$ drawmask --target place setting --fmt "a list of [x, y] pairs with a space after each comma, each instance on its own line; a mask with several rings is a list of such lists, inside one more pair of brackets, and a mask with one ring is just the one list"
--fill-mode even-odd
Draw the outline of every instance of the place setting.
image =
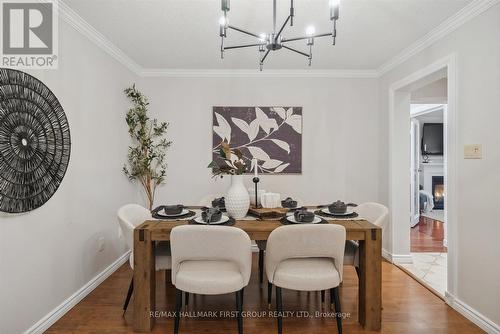
[[191, 210], [187, 207], [181, 204], [175, 205], [161, 205], [151, 211], [152, 217], [156, 219], [167, 220], [177, 220], [189, 218], [195, 216], [196, 212]]
[[221, 225], [230, 226], [235, 224], [235, 218], [230, 217], [226, 214], [218, 207], [202, 207], [201, 210], [201, 215], [189, 220], [189, 224], [213, 225]]
[[328, 205], [322, 205], [318, 206], [319, 209], [314, 212], [317, 215], [328, 218], [341, 219], [351, 219], [356, 218], [360, 215], [351, 208], [358, 206], [353, 203], [346, 203], [342, 201], [338, 200]]

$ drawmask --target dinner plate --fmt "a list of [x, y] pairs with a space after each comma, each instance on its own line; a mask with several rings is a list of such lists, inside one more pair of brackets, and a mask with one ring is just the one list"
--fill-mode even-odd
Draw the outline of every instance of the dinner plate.
[[166, 210], [162, 210], [161, 216], [168, 217], [177, 217], [185, 215], [189, 213], [189, 210], [187, 209], [182, 209], [182, 211], [180, 213], [176, 214], [168, 214], [164, 211]]
[[291, 223], [298, 224], [316, 224], [321, 222], [322, 220], [321, 218], [315, 215], [314, 220], [311, 222], [299, 222], [295, 219], [294, 215], [289, 215], [285, 218]]
[[334, 213], [330, 212], [328, 208], [325, 208], [320, 211], [322, 212], [329, 215], [336, 216], [343, 216], [352, 215], [354, 212], [355, 211], [349, 210], [344, 213]]
[[[210, 222], [210, 225], [214, 225], [227, 223], [228, 222], [230, 218], [228, 216], [224, 215], [223, 214], [221, 220], [215, 222]], [[199, 217], [194, 218], [194, 221], [199, 224], [203, 224], [208, 225], [207, 222], [203, 221], [202, 217], [201, 216], [197, 216]]]

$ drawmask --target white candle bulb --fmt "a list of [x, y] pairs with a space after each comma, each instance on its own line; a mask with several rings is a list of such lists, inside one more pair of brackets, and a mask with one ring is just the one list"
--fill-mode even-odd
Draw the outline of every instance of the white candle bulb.
[[257, 159], [255, 158], [253, 159], [254, 163], [254, 177], [258, 177], [258, 168]]

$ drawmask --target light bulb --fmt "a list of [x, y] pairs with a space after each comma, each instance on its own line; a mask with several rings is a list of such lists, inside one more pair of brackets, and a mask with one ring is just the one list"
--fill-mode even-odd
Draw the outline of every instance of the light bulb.
[[226, 22], [226, 20], [224, 16], [222, 16], [221, 18], [220, 16], [219, 23], [221, 26], [225, 26]]
[[315, 34], [315, 27], [313, 26], [308, 26], [306, 30], [306, 35], [311, 36]]
[[258, 36], [261, 38], [259, 38], [261, 42], [265, 42], [267, 39], [267, 35], [264, 33], [262, 33]]

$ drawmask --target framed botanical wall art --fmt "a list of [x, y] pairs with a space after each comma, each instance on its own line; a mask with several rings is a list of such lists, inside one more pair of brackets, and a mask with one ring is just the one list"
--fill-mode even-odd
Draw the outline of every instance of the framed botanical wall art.
[[[250, 168], [251, 173], [256, 167], [260, 173], [269, 174], [300, 174], [302, 170], [302, 107], [223, 107], [215, 106], [213, 110], [213, 139], [212, 150], [213, 160], [219, 161], [218, 151], [223, 140], [227, 141], [231, 149], [239, 148]], [[253, 159], [257, 159], [257, 165], [253, 164]]]

